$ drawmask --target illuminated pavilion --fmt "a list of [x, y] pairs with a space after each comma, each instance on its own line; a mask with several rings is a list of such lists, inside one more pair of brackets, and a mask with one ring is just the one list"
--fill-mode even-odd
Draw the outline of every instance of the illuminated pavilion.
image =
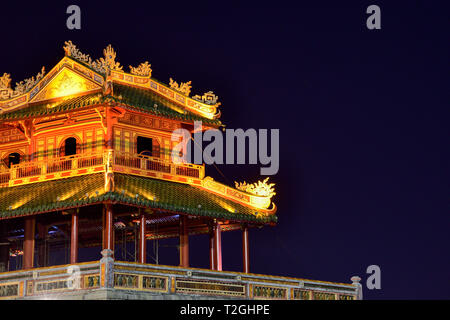
[[[64, 46], [65, 56], [48, 72], [43, 68], [37, 76], [18, 83], [12, 88], [10, 74], [0, 76], [0, 299], [36, 299], [40, 297], [98, 299], [151, 299], [157, 297], [263, 299], [358, 299], [359, 283], [347, 284], [251, 274], [249, 268], [249, 228], [276, 225], [276, 207], [271, 199], [274, 193], [273, 185], [265, 182], [227, 186], [205, 175], [205, 165], [172, 162], [171, 152], [180, 141], [172, 141], [172, 131], [182, 128], [194, 132], [194, 121], [202, 121], [202, 130], [221, 128], [218, 97], [212, 92], [191, 96], [191, 82], [178, 83], [171, 79], [168, 86], [152, 78], [151, 64], [145, 62], [124, 72], [111, 45], [105, 49], [101, 58], [94, 60], [69, 41]], [[179, 266], [166, 266], [148, 263], [147, 240], [179, 238]], [[242, 272], [222, 271], [221, 233], [234, 230], [242, 233]], [[189, 264], [189, 236], [209, 234], [210, 269], [191, 268]], [[99, 261], [80, 262], [78, 258], [79, 248], [101, 246], [103, 258]], [[58, 249], [68, 250], [66, 265], [49, 265], [50, 255]], [[133, 259], [122, 258], [127, 242], [136, 244]], [[122, 261], [117, 260], [119, 250]]]

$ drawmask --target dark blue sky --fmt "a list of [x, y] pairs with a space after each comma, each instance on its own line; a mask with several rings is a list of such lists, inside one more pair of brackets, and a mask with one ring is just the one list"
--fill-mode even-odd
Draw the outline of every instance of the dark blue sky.
[[[13, 83], [35, 75], [44, 64], [48, 71], [62, 58], [64, 41], [71, 40], [94, 58], [100, 57], [105, 46], [111, 43], [118, 52], [118, 59], [125, 67], [149, 60], [155, 79], [168, 83], [170, 76], [178, 81], [192, 81], [194, 95], [213, 90], [220, 97], [223, 122], [230, 128], [280, 128], [280, 172], [270, 180], [277, 182], [278, 227], [250, 231], [251, 271], [348, 283], [351, 275], [360, 275], [365, 283], [367, 266], [374, 264], [381, 266], [382, 290], [363, 291], [366, 299], [450, 298], [449, 213], [448, 89], [449, 53], [448, 3], [441, 1], [283, 1], [238, 5], [215, 1], [194, 6], [189, 2], [158, 4], [153, 1], [63, 1], [50, 5], [37, 2], [31, 5], [10, 1], [3, 4], [0, 13], [1, 42], [0, 71], [11, 73]], [[223, 234], [224, 269], [241, 270], [240, 233]], [[257, 181], [259, 166], [220, 166], [229, 181]], [[191, 261], [193, 266], [206, 267], [208, 263], [208, 244], [205, 236], [191, 239]], [[82, 30], [73, 32], [66, 28], [66, 7], [71, 4], [79, 4], [82, 11]], [[372, 4], [380, 5], [382, 30], [366, 29], [366, 7]], [[207, 172], [220, 180], [221, 176], [212, 168]]]

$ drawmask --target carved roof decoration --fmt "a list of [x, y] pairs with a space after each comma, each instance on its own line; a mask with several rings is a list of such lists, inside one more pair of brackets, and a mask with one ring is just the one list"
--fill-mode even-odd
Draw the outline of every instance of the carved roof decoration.
[[273, 183], [267, 183], [269, 179], [269, 177], [268, 177], [262, 181], [258, 181], [257, 183], [249, 184], [245, 181], [242, 183], [235, 182], [235, 185], [236, 189], [255, 195], [268, 197], [270, 198], [276, 195], [274, 187], [276, 185]]
[[184, 83], [182, 82], [179, 84], [171, 78], [169, 84], [171, 88], [187, 96], [189, 96], [192, 87], [191, 84], [192, 81], [189, 81]]
[[131, 65], [129, 66], [131, 74], [141, 76], [147, 77], [151, 77], [151, 71], [152, 73], [151, 65], [148, 61], [144, 61], [146, 62], [142, 63], [137, 67], [136, 68], [131, 66]]
[[[214, 120], [220, 117], [218, 97], [210, 91], [201, 96], [197, 95], [190, 97], [191, 89], [191, 81], [178, 83], [171, 78], [169, 86], [151, 78], [152, 72], [151, 65], [147, 60], [136, 67], [130, 66], [130, 73], [123, 71], [123, 67], [117, 60], [117, 53], [110, 44], [103, 51], [103, 57], [93, 60], [90, 55], [81, 52], [72, 41], [66, 41], [63, 47], [66, 56], [46, 74], [44, 66], [36, 76], [16, 83], [15, 89], [11, 88], [11, 75], [5, 72], [0, 78], [0, 114], [27, 106], [30, 102], [43, 101], [47, 99], [54, 99], [67, 97], [75, 95], [88, 94], [99, 88], [103, 88], [103, 94], [109, 95], [112, 91], [104, 89], [110, 88], [111, 84], [117, 83], [155, 92], [172, 103], [177, 104], [183, 112], [190, 112], [207, 119]], [[53, 93], [42, 93], [43, 89], [48, 91], [48, 84], [56, 85], [53, 79], [58, 76], [62, 79]], [[62, 69], [67, 69], [64, 77], [60, 76]], [[73, 81], [76, 77], [77, 81]], [[61, 91], [57, 93], [57, 89]]]
[[204, 103], [210, 105], [216, 105], [218, 106], [222, 103], [218, 102], [218, 96], [217, 96], [212, 92], [214, 91], [209, 91], [202, 96], [196, 95], [192, 97], [193, 99]]
[[2, 77], [0, 77], [0, 99], [7, 99], [19, 96], [26, 93], [32, 89], [44, 76], [45, 72], [45, 67], [42, 67], [41, 71], [37, 75], [19, 82], [15, 86], [14, 91], [11, 87], [11, 81], [10, 74], [4, 73]]
[[[104, 174], [98, 174], [79, 176], [58, 180], [48, 181], [8, 188], [0, 188], [0, 197], [5, 200], [0, 203], [0, 220], [5, 219], [44, 212], [83, 206], [110, 200], [121, 204], [151, 207], [155, 209], [176, 211], [183, 212], [200, 217], [206, 217], [226, 219], [256, 223], [277, 223], [277, 216], [273, 214], [260, 214], [263, 210], [253, 209], [236, 202], [199, 188], [174, 182], [152, 179], [121, 174], [114, 174], [115, 192], [104, 192]], [[24, 195], [33, 195], [28, 201], [24, 202]], [[154, 195], [153, 199], [145, 197], [150, 192]], [[136, 193], [140, 197], [134, 197]]]

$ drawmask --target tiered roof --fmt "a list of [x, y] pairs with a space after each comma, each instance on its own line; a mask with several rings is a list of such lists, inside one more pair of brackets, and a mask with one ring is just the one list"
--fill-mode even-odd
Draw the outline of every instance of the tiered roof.
[[260, 215], [257, 209], [253, 209], [217, 195], [190, 185], [173, 182], [121, 174], [114, 174], [115, 192], [104, 192], [104, 174], [93, 174], [14, 187], [0, 188], [0, 219], [30, 215], [38, 213], [54, 211], [90, 205], [110, 200], [116, 203], [140, 207], [146, 207], [212, 218], [262, 223], [274, 223], [278, 220], [275, 215]]
[[[211, 92], [190, 97], [190, 82], [178, 84], [170, 78], [170, 84], [166, 85], [152, 78], [150, 65], [147, 61], [135, 68], [130, 66], [130, 73], [126, 73], [115, 59], [117, 55], [110, 46], [104, 51], [104, 57], [94, 61], [88, 55], [82, 54], [69, 40], [64, 47], [66, 55], [46, 76], [44, 70], [35, 77], [16, 84], [15, 90], [11, 88], [9, 75], [5, 74], [0, 78], [0, 123], [60, 114], [70, 111], [88, 109], [107, 103], [125, 109], [177, 120], [188, 123], [200, 119], [204, 124], [214, 127], [221, 127], [218, 97]], [[146, 207], [214, 218], [228, 219], [234, 221], [252, 221], [258, 223], [275, 223], [277, 218], [274, 214], [276, 210], [275, 204], [269, 209], [271, 195], [266, 197], [249, 193], [222, 185], [209, 178], [198, 177], [194, 179], [178, 178], [185, 183], [165, 181], [163, 175], [146, 173], [135, 175], [114, 173], [114, 192], [105, 192], [104, 186], [105, 182], [104, 175], [100, 173], [41, 182], [41, 178], [29, 178], [25, 181], [17, 180], [7, 186], [0, 181], [0, 219], [15, 217], [88, 205], [109, 200], [118, 203], [141, 207]], [[155, 178], [145, 178], [143, 174]], [[150, 193], [152, 197], [144, 197]]]

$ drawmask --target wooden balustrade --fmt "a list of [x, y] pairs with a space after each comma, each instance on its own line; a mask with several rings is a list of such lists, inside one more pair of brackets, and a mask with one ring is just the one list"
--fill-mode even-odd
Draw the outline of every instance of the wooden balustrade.
[[12, 166], [10, 170], [11, 175], [10, 179], [16, 179], [55, 173], [94, 166], [103, 164], [103, 153], [96, 153], [94, 154], [80, 154], [56, 158], [38, 161], [21, 163]]
[[114, 160], [113, 164], [115, 165], [144, 170], [170, 174], [179, 176], [183, 176], [200, 179], [204, 177], [204, 165], [187, 164], [189, 163], [180, 164], [176, 164], [172, 162], [158, 158], [149, 156], [125, 153], [115, 151], [114, 156]]
[[8, 184], [8, 183], [10, 179], [10, 172], [8, 171], [6, 172], [0, 172], [0, 186], [4, 184]]
[[[98, 153], [85, 153], [68, 156], [36, 161], [26, 162], [12, 165], [10, 169], [0, 169], [0, 187], [5, 187], [10, 185], [10, 181], [15, 180], [14, 185], [21, 184], [20, 179], [25, 179], [54, 174], [72, 171], [73, 175], [77, 175], [76, 170], [104, 165], [107, 163], [108, 155], [108, 151]], [[176, 164], [169, 161], [154, 157], [113, 151], [112, 163], [114, 171], [114, 166], [135, 169], [142, 173], [128, 172], [129, 174], [145, 175], [145, 172], [155, 172], [177, 176], [199, 179], [203, 179], [205, 174], [205, 170], [203, 165], [187, 164], [188, 163]]]
[[[283, 300], [357, 300], [360, 288], [352, 284], [334, 283], [326, 283], [312, 280], [265, 275], [203, 269], [151, 264], [145, 264], [122, 261], [114, 261], [111, 257], [109, 268], [102, 268], [102, 260], [82, 263], [0, 273], [0, 299], [22, 299], [26, 296], [30, 299], [38, 299], [44, 296], [60, 299], [67, 297], [61, 293], [69, 294], [73, 297], [84, 297], [88, 290], [95, 295], [107, 288], [111, 291], [118, 290], [127, 297], [132, 297], [138, 294], [144, 297], [151, 298], [158, 294], [162, 298], [198, 296], [224, 298]], [[75, 265], [77, 273], [72, 272]], [[109, 278], [113, 280], [108, 284]]]

